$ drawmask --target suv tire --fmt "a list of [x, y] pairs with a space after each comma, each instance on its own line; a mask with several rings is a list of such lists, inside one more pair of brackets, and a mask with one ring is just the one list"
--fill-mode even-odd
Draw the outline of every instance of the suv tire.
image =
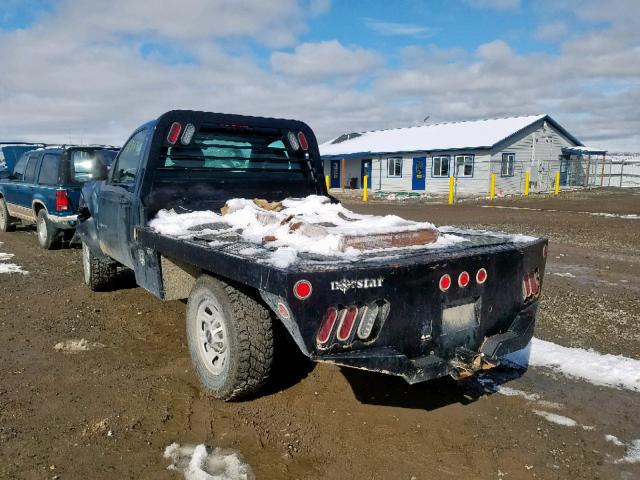
[[38, 211], [36, 220], [37, 234], [39, 244], [43, 249], [50, 250], [59, 248], [61, 243], [60, 234], [60, 230], [54, 226], [48, 219], [46, 210], [43, 208]]
[[10, 232], [15, 231], [15, 219], [9, 215], [8, 209], [4, 198], [0, 197], [0, 232]]
[[98, 258], [93, 254], [88, 246], [83, 241], [82, 246], [82, 259], [84, 278], [85, 284], [93, 291], [97, 291], [104, 290], [113, 280], [117, 272], [117, 265], [113, 262], [106, 262]]
[[197, 375], [207, 391], [216, 398], [227, 401], [249, 396], [256, 393], [265, 385], [272, 368], [274, 348], [273, 333], [273, 317], [266, 306], [242, 291], [223, 281], [204, 274], [197, 281], [187, 301], [186, 321], [187, 339], [191, 356]]

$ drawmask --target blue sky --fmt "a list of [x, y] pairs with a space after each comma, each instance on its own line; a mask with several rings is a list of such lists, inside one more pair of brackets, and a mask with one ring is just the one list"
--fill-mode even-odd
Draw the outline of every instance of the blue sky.
[[[1, 134], [31, 137], [62, 134], [117, 141], [137, 123], [159, 114], [165, 108], [185, 107], [295, 117], [308, 121], [322, 140], [347, 131], [415, 124], [428, 114], [438, 122], [548, 112], [584, 141], [618, 149], [640, 149], [638, 113], [628, 105], [640, 96], [640, 44], [638, 24], [640, 5], [636, 0], [615, 0], [606, 3], [595, 0], [406, 0], [402, 1], [326, 0], [183, 0], [171, 8], [167, 3], [136, 0], [4, 0], [0, 8], [0, 58], [11, 67], [0, 74], [0, 115], [12, 115], [12, 123]], [[31, 74], [34, 63], [47, 71], [36, 78]], [[136, 108], [123, 117], [118, 108]]]

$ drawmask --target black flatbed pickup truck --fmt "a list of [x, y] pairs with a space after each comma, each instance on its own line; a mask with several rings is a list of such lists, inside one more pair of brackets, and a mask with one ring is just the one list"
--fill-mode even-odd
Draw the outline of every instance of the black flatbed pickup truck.
[[356, 260], [300, 253], [296, 261], [282, 268], [272, 262], [273, 247], [248, 242], [237, 232], [217, 232], [214, 224], [190, 226], [188, 235], [163, 235], [148, 225], [160, 210], [183, 212], [206, 210], [219, 211], [230, 198], [262, 198], [271, 201], [327, 194], [316, 139], [308, 125], [295, 121], [187, 111], [171, 111], [136, 130], [117, 157], [107, 179], [85, 186], [78, 230], [83, 242], [84, 281], [96, 291], [109, 284], [120, 265], [134, 270], [138, 284], [163, 300], [187, 299], [187, 337], [193, 363], [206, 390], [225, 401], [256, 393], [268, 379], [273, 357], [273, 322], [282, 322], [301, 351], [313, 360], [401, 376], [411, 384], [447, 375], [461, 378], [495, 365], [502, 355], [521, 349], [531, 340], [546, 259], [547, 240], [472, 230], [440, 229], [464, 240], [441, 248], [430, 246], [363, 252]]

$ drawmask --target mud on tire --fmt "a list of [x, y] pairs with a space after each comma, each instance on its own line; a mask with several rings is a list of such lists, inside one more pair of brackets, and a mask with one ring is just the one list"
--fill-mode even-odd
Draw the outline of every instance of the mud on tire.
[[8, 209], [4, 198], [0, 197], [0, 232], [11, 232], [15, 230], [15, 223], [13, 223], [17, 220], [9, 215]]
[[246, 293], [223, 281], [203, 274], [197, 281], [187, 302], [186, 323], [188, 346], [197, 375], [207, 391], [217, 398], [226, 401], [239, 399], [255, 394], [265, 385], [272, 368], [274, 348], [273, 329], [273, 318], [267, 307]]
[[91, 253], [90, 249], [83, 241], [82, 246], [82, 253], [84, 280], [85, 284], [93, 291], [99, 291], [105, 289], [113, 280], [117, 272], [117, 267], [115, 263], [108, 263], [101, 260]]

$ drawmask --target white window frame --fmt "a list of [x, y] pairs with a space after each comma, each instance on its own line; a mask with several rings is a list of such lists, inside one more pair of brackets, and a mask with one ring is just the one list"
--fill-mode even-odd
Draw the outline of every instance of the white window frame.
[[[471, 178], [474, 176], [475, 160], [475, 155], [471, 154], [464, 154], [460, 155], [456, 155], [454, 158], [454, 175], [458, 178]], [[458, 174], [458, 160], [462, 158], [462, 174]], [[471, 168], [471, 174], [465, 174], [465, 168], [470, 162]]]
[[[515, 169], [515, 157], [516, 157], [515, 153], [507, 152], [502, 153], [501, 168], [501, 177], [513, 177]], [[507, 167], [505, 174], [505, 160]]]
[[[402, 178], [403, 159], [402, 157], [388, 157], [387, 160], [387, 178]], [[393, 168], [393, 173], [392, 171]]]
[[[436, 155], [431, 157], [432, 163], [432, 169], [431, 176], [435, 178], [448, 178], [451, 173], [451, 157], [448, 155]], [[447, 168], [447, 173], [442, 175], [442, 170], [443, 160], [446, 160]], [[435, 171], [436, 160], [438, 160], [440, 168], [438, 172]]]

